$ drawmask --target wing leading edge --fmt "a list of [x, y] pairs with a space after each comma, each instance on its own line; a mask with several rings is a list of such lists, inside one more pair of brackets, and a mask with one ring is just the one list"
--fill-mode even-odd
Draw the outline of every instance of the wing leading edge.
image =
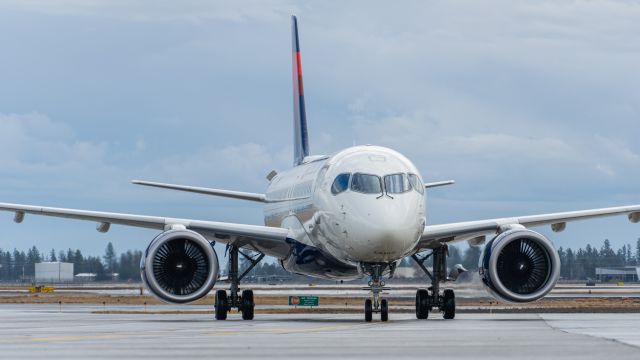
[[167, 230], [174, 226], [181, 226], [199, 233], [209, 240], [256, 250], [280, 259], [285, 258], [291, 249], [287, 242], [290, 238], [288, 229], [263, 226], [231, 223], [186, 219], [93, 211], [27, 205], [0, 203], [0, 211], [15, 212], [14, 222], [23, 222], [25, 214], [30, 214], [73, 219], [81, 220], [94, 221], [98, 223], [97, 230], [103, 232], [108, 230], [110, 225], [114, 224], [160, 230]]
[[417, 246], [417, 250], [433, 248], [443, 243], [476, 239], [488, 235], [497, 233], [503, 228], [512, 225], [521, 225], [525, 227], [533, 227], [545, 225], [551, 225], [553, 230], [557, 232], [564, 230], [567, 222], [580, 220], [619, 215], [627, 215], [630, 221], [634, 223], [640, 222], [640, 205], [625, 206], [545, 214], [506, 218], [499, 218], [493, 219], [426, 226], [422, 236]]

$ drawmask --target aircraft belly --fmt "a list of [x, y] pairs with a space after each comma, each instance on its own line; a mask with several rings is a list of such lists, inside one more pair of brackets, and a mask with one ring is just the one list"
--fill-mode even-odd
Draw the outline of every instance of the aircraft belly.
[[281, 264], [285, 270], [295, 273], [328, 279], [335, 279], [350, 280], [362, 277], [360, 270], [356, 265], [346, 263], [337, 259], [326, 252], [312, 246], [308, 246], [301, 243], [293, 242], [290, 254], [287, 258], [281, 260]]

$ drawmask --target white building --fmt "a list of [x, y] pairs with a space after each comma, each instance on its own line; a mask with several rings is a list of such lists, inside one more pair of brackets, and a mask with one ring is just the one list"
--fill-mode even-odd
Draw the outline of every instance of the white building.
[[36, 283], [49, 282], [69, 282], [73, 281], [74, 277], [74, 268], [73, 263], [57, 262], [43, 262], [35, 264], [35, 279]]
[[601, 282], [618, 281], [631, 282], [635, 282], [639, 281], [640, 277], [640, 267], [631, 266], [622, 267], [602, 268], [598, 267], [595, 269], [596, 273], [596, 279]]
[[79, 273], [75, 275], [75, 280], [78, 282], [90, 282], [95, 281], [97, 274], [95, 273]]

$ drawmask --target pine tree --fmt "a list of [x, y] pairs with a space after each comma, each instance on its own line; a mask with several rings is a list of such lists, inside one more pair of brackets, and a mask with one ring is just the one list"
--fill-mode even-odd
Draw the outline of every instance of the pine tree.
[[562, 268], [565, 272], [565, 277], [569, 279], [574, 279], [575, 269], [576, 264], [575, 257], [573, 250], [569, 247], [566, 252], [566, 266], [565, 264], [561, 264], [561, 270]]
[[86, 267], [85, 260], [83, 255], [79, 249], [76, 249], [73, 256], [74, 270], [75, 273], [80, 273], [87, 272]]
[[110, 242], [109, 242], [105, 250], [104, 260], [106, 269], [105, 270], [110, 273], [111, 273], [115, 272], [116, 268], [116, 264], [117, 260], [115, 251], [112, 243]]
[[53, 249], [51, 249], [49, 256], [49, 261], [54, 262], [56, 262], [57, 261], [56, 254], [55, 250]]

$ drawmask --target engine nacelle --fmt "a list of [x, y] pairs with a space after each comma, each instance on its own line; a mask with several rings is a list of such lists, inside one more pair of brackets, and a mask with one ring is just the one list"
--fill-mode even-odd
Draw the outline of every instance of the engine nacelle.
[[559, 277], [560, 271], [560, 261], [556, 250], [551, 241], [539, 233], [522, 228], [509, 230], [501, 233], [487, 243], [480, 258], [479, 265], [480, 276], [487, 289], [495, 298], [510, 302], [528, 302], [536, 300], [548, 294], [555, 285]]
[[141, 276], [149, 291], [162, 300], [173, 303], [184, 303], [194, 301], [208, 294], [214, 285], [218, 277], [219, 268], [217, 255], [212, 245], [201, 235], [191, 230], [177, 229], [165, 231], [152, 240], [141, 261]]

